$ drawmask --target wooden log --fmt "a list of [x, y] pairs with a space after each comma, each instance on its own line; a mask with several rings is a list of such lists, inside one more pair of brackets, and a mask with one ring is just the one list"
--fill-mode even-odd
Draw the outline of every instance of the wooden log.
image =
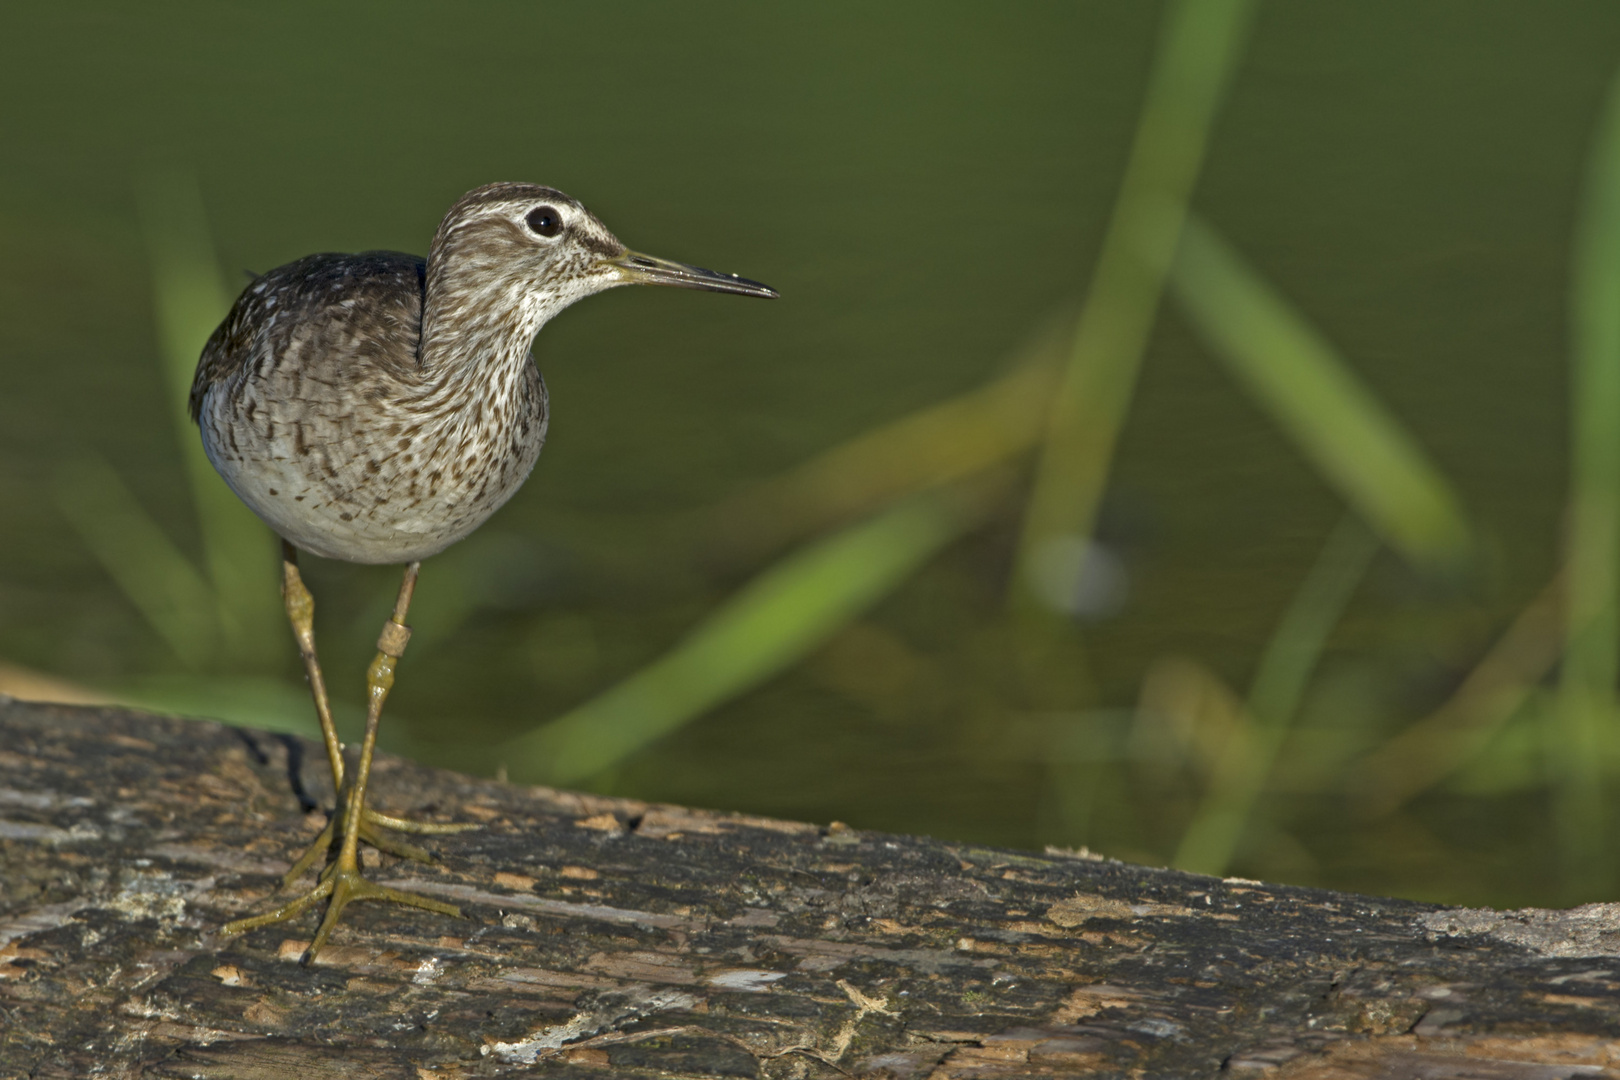
[[479, 821], [480, 831], [432, 840], [442, 866], [373, 859], [374, 877], [461, 904], [461, 920], [379, 903], [353, 906], [316, 965], [298, 964], [316, 916], [227, 939], [218, 930], [227, 919], [266, 909], [280, 873], [325, 820], [324, 756], [302, 741], [190, 720], [0, 699], [0, 1077], [402, 1078], [453, 1077], [1086, 1077], [1489, 1078], [1493, 1080], [1620, 1076], [1620, 904], [1557, 912], [1490, 913], [1158, 870], [1061, 852], [1029, 853], [521, 787], [380, 759], [374, 786], [381, 808], [426, 819]]

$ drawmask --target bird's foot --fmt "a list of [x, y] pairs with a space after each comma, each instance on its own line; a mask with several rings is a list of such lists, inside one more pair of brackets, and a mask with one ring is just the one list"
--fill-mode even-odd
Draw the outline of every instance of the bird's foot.
[[459, 918], [461, 914], [459, 907], [412, 893], [375, 884], [365, 879], [357, 866], [345, 867], [341, 859], [327, 868], [315, 888], [266, 914], [233, 921], [225, 925], [222, 932], [227, 935], [234, 935], [294, 918], [319, 900], [329, 898], [324, 918], [303, 958], [305, 964], [312, 963], [340, 919], [345, 906], [352, 901], [377, 900], [412, 906]]
[[[412, 821], [364, 808], [357, 838], [375, 848], [398, 857], [429, 864], [437, 864], [435, 857], [424, 849], [395, 838], [377, 828], [414, 833], [420, 835], [447, 835], [479, 828], [476, 823], [429, 823]], [[318, 837], [313, 840], [283, 878], [281, 888], [288, 888], [342, 840], [338, 828], [342, 813], [334, 813]]]

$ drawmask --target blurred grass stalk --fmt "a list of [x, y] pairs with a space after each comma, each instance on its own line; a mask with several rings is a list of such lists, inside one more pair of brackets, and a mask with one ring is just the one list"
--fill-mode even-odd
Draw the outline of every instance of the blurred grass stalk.
[[1038, 440], [1072, 330], [1070, 318], [1054, 318], [1011, 356], [1005, 372], [982, 386], [915, 411], [837, 445], [784, 474], [766, 481], [723, 503], [703, 535], [706, 562], [745, 565], [800, 540], [876, 512], [900, 498], [974, 477], [1032, 449]]
[[513, 778], [558, 784], [575, 783], [597, 774], [714, 707], [753, 688], [807, 655], [839, 628], [913, 575], [922, 564], [985, 515], [985, 500], [964, 488], [922, 493], [903, 500], [865, 521], [855, 524], [772, 565], [724, 603], [666, 655], [563, 716], [505, 745], [502, 759]]
[[1043, 448], [1026, 510], [1011, 585], [1013, 606], [1026, 608], [1043, 554], [1053, 546], [1091, 538], [1096, 512], [1179, 237], [1181, 221], [1202, 164], [1213, 123], [1242, 52], [1255, 6], [1253, 0], [1175, 0], [1168, 7], [1140, 119], [1119, 194], [1075, 332], [1069, 359], [1048, 414]]
[[1212, 228], [1187, 214], [1169, 283], [1190, 322], [1237, 380], [1283, 430], [1356, 515], [1339, 525], [1264, 651], [1241, 723], [1234, 727], [1211, 771], [1207, 790], [1177, 849], [1176, 866], [1208, 873], [1225, 873], [1242, 842], [1329, 634], [1382, 539], [1413, 565], [1446, 577], [1467, 566], [1473, 549], [1472, 533], [1453, 488], [1420, 447], [1319, 332], [1243, 260]]
[[1526, 606], [1442, 705], [1388, 739], [1359, 762], [1348, 779], [1362, 816], [1376, 819], [1398, 811], [1403, 804], [1448, 779], [1481, 755], [1525, 707], [1564, 654], [1566, 575], [1561, 572]]
[[241, 665], [263, 664], [279, 640], [280, 609], [273, 584], [274, 556], [271, 533], [232, 493], [208, 461], [186, 410], [190, 387], [200, 350], [229, 308], [232, 297], [222, 278], [208, 230], [201, 195], [194, 175], [177, 172], [149, 172], [141, 183], [141, 218], [151, 262], [155, 310], [170, 413], [188, 479], [214, 598], [214, 608], [228, 659]]
[[1472, 547], [1471, 533], [1454, 490], [1415, 442], [1321, 335], [1243, 261], [1215, 231], [1189, 215], [1182, 224], [1181, 243], [1170, 279], [1176, 295], [1199, 332], [1238, 380], [1285, 431], [1320, 473], [1381, 537], [1413, 564], [1439, 574], [1454, 573], [1466, 563]]
[[217, 634], [214, 591], [193, 565], [146, 512], [115, 471], [100, 455], [87, 452], [61, 463], [56, 474], [56, 502], [88, 548], [128, 598], [187, 668], [200, 672], [213, 664]]
[[1224, 874], [1236, 854], [1256, 806], [1265, 791], [1274, 764], [1298, 712], [1308, 682], [1319, 661], [1329, 637], [1379, 547], [1378, 539], [1357, 516], [1347, 514], [1335, 529], [1266, 646], [1248, 696], [1244, 722], [1234, 724], [1214, 764], [1206, 792], [1180, 842], [1172, 864], [1178, 868], [1208, 874]]
[[1616, 720], [1615, 686], [1620, 653], [1620, 445], [1620, 75], [1610, 85], [1588, 163], [1583, 204], [1576, 233], [1570, 311], [1573, 346], [1571, 381], [1571, 483], [1567, 567], [1566, 642], [1560, 685], [1560, 707], [1550, 713], [1556, 729], [1547, 733], [1550, 756], [1555, 765], [1555, 817], [1567, 887], [1574, 893], [1595, 893], [1611, 885], [1613, 860], [1609, 848], [1604, 777], [1613, 763]]
[[113, 465], [89, 449], [62, 463], [56, 475], [56, 500], [69, 522], [128, 599], [176, 655], [189, 674], [146, 678], [110, 695], [136, 706], [210, 714], [277, 731], [316, 731], [306, 697], [291, 684], [272, 679], [206, 673], [260, 669], [279, 658], [280, 607], [276, 596], [272, 539], [267, 529], [233, 495], [208, 463], [185, 407], [195, 363], [207, 338], [227, 310], [230, 298], [215, 260], [195, 179], [183, 174], [153, 172], [143, 177], [139, 190], [141, 217], [149, 253], [167, 413], [176, 435], [201, 536], [204, 572], [190, 559], [140, 503]]

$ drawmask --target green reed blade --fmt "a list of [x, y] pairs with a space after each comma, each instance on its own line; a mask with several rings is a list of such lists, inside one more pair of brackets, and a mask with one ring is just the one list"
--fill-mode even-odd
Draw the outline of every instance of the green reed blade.
[[503, 757], [513, 777], [569, 784], [594, 775], [720, 704], [752, 689], [809, 653], [841, 626], [901, 584], [947, 543], [962, 533], [978, 515], [957, 498], [942, 492], [916, 496], [781, 560], [751, 581], [663, 657], [560, 718], [508, 744]]
[[1611, 84], [1588, 161], [1584, 197], [1574, 239], [1570, 317], [1573, 346], [1571, 380], [1571, 486], [1567, 565], [1566, 648], [1560, 683], [1561, 709], [1551, 712], [1557, 727], [1548, 740], [1556, 749], [1555, 813], [1567, 882], [1572, 890], [1593, 895], [1611, 882], [1614, 859], [1608, 849], [1607, 807], [1601, 781], [1615, 736], [1617, 664], [1620, 660], [1620, 485], [1620, 74]]
[[1303, 698], [1309, 678], [1316, 667], [1330, 635], [1379, 547], [1378, 538], [1356, 517], [1347, 515], [1336, 527], [1269, 640], [1253, 682], [1247, 702], [1248, 723], [1234, 730], [1212, 770], [1207, 790], [1180, 843], [1172, 864], [1178, 868], [1213, 874], [1224, 874], [1237, 850]]
[[280, 609], [275, 595], [275, 538], [235, 496], [206, 459], [197, 429], [186, 412], [191, 381], [203, 345], [228, 310], [231, 300], [216, 260], [195, 178], [178, 172], [146, 175], [140, 189], [142, 218], [151, 265], [155, 312], [171, 422], [175, 427], [202, 536], [204, 553], [215, 597], [209, 609], [215, 612], [229, 651], [238, 663], [263, 664], [279, 642]]
[[1134, 142], [1118, 198], [1079, 320], [1066, 370], [1049, 411], [1044, 447], [1023, 524], [1013, 581], [1014, 599], [1021, 601], [1037, 561], [1052, 542], [1091, 536], [1095, 515], [1178, 238], [1181, 216], [1199, 173], [1214, 119], [1242, 52], [1254, 6], [1253, 0], [1179, 0], [1169, 5]]
[[212, 590], [204, 579], [143, 508], [110, 465], [98, 456], [87, 454], [60, 466], [56, 478], [56, 501], [66, 518], [122, 591], [183, 662], [192, 669], [206, 668], [214, 658], [217, 633]]
[[1211, 228], [1189, 214], [1171, 277], [1172, 290], [1218, 356], [1322, 474], [1386, 541], [1412, 563], [1439, 571], [1453, 570], [1465, 560], [1471, 547], [1471, 534], [1453, 489], [1412, 437], [1356, 376], [1332, 346]]
[[[1366, 817], [1378, 817], [1393, 813], [1409, 800], [1450, 778], [1498, 741], [1503, 729], [1519, 716], [1563, 655], [1566, 575], [1560, 572], [1520, 613], [1440, 707], [1412, 723], [1365, 756], [1348, 779]], [[1550, 721], [1556, 720], [1541, 709], [1536, 715]]]
[[924, 407], [844, 441], [782, 475], [765, 481], [724, 502], [704, 536], [707, 562], [744, 563], [875, 512], [899, 498], [981, 473], [1029, 450], [1037, 442], [1057, 380], [1058, 370], [1072, 336], [1072, 320], [1065, 318], [1040, 327], [1013, 355], [1006, 371], [974, 389]]

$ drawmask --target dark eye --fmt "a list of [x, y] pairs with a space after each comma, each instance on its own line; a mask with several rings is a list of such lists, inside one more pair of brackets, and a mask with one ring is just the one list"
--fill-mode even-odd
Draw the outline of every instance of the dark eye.
[[535, 208], [526, 215], [526, 223], [533, 232], [543, 237], [554, 237], [562, 230], [562, 223], [560, 215], [556, 209], [546, 204]]

